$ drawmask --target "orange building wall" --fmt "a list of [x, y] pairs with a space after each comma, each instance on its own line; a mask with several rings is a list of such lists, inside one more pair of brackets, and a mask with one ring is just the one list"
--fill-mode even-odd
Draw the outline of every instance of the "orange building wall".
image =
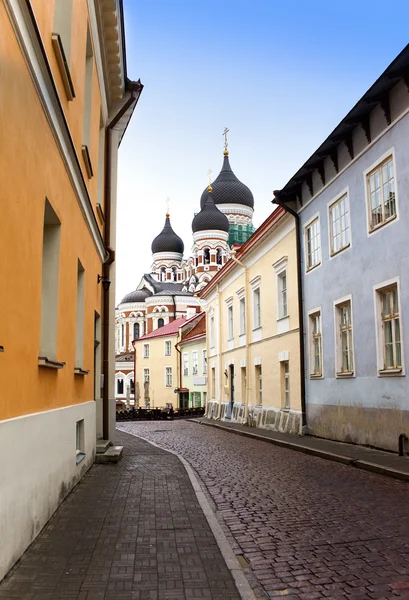
[[[4, 7], [1, 2], [0, 13], [3, 34], [0, 38], [0, 81], [8, 93], [3, 95], [0, 107], [0, 129], [2, 137], [0, 160], [3, 175], [0, 193], [1, 217], [0, 222], [1, 280], [0, 305], [0, 344], [6, 349], [0, 356], [0, 419], [93, 400], [94, 309], [101, 315], [101, 285], [97, 285], [97, 276], [101, 271], [101, 261], [73, 191], [65, 168]], [[42, 252], [44, 205], [46, 196], [61, 220], [57, 360], [67, 362], [62, 370], [38, 368], [37, 361], [40, 351]], [[33, 5], [75, 143], [81, 164], [82, 122], [87, 10], [85, 1], [75, 0], [73, 24], [76, 40], [72, 45], [72, 72], [77, 99], [70, 103], [66, 102], [65, 93], [60, 82], [51, 44], [51, 32], [53, 21], [53, 2], [34, 0]], [[77, 266], [79, 258], [85, 270], [84, 339], [84, 368], [91, 371], [86, 377], [74, 376]], [[95, 175], [88, 187], [95, 200], [98, 138], [100, 97], [97, 93], [96, 71], [94, 67], [94, 85], [91, 152]]]

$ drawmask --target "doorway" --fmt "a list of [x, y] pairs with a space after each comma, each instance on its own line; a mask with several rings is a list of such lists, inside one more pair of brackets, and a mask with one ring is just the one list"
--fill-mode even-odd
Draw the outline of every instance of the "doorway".
[[233, 413], [234, 399], [234, 365], [230, 365], [229, 368], [229, 372], [230, 392], [230, 403], [229, 418], [231, 418]]

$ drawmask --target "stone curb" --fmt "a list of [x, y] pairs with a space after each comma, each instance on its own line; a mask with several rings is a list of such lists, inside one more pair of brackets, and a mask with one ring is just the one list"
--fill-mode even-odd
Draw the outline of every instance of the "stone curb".
[[196, 424], [217, 428], [232, 433], [266, 442], [285, 448], [339, 463], [386, 476], [391, 477], [405, 481], [409, 481], [409, 473], [363, 460], [357, 459], [347, 456], [338, 454], [323, 450], [313, 448], [303, 445], [276, 439], [249, 432], [238, 430], [215, 423], [202, 422], [196, 419], [191, 419], [187, 422], [192, 422]]
[[235, 554], [222, 529], [202, 489], [198, 479], [193, 469], [187, 461], [180, 455], [176, 452], [168, 449], [140, 435], [130, 434], [135, 436], [154, 446], [172, 454], [179, 458], [183, 465], [187, 473], [201, 508], [206, 518], [220, 550], [227, 567], [230, 571], [234, 580], [239, 594], [243, 600], [256, 600], [256, 597]]

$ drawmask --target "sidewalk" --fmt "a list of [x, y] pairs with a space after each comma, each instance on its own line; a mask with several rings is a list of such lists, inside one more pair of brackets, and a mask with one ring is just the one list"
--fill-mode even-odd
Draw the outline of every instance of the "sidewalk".
[[200, 598], [216, 600], [240, 600], [240, 595], [201, 507], [186, 470], [179, 458], [132, 435], [118, 432], [117, 441], [124, 446], [124, 456], [118, 464], [94, 465], [66, 499], [30, 547], [0, 585], [0, 600], [191, 600]]
[[409, 457], [401, 457], [397, 454], [356, 445], [322, 439], [310, 436], [300, 436], [289, 434], [222, 421], [217, 421], [206, 418], [193, 419], [189, 422], [214, 427], [237, 434], [261, 440], [293, 450], [352, 466], [358, 468], [404, 480], [409, 482]]

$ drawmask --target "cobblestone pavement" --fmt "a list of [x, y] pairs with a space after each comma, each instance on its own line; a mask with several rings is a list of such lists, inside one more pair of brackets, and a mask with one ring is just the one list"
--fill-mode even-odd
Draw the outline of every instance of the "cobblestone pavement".
[[0, 600], [239, 600], [239, 595], [196, 497], [185, 469], [178, 458], [130, 435], [119, 433], [117, 441], [124, 445], [124, 456], [119, 464], [94, 465], [65, 501], [16, 566], [0, 585]]
[[242, 554], [249, 564], [246, 573], [257, 597], [299, 599], [304, 600], [324, 598], [337, 599], [378, 599], [409, 598], [409, 484], [268, 444], [198, 424], [174, 421], [157, 423], [123, 423], [121, 429], [149, 438], [164, 448], [168, 448], [181, 454], [195, 469], [213, 501], [219, 518], [231, 534], [236, 554]]

